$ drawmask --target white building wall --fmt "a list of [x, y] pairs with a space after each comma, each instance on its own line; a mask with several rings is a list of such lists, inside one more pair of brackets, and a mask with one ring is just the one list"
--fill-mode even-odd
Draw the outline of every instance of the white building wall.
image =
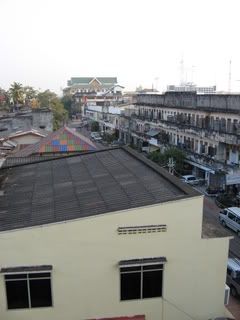
[[[9, 320], [40, 320], [44, 319], [59, 320], [80, 320], [118, 316], [129, 316], [137, 314], [146, 314], [146, 320], [190, 320], [188, 315], [197, 320], [205, 320], [225, 315], [224, 300], [224, 288], [229, 238], [207, 239], [201, 239], [202, 217], [202, 196], [194, 198], [176, 201], [125, 211], [56, 224], [0, 233], [0, 261], [1, 267], [7, 267], [49, 264], [53, 264], [52, 283], [53, 300], [54, 306], [50, 308], [42, 308], [15, 310], [7, 310], [4, 280], [3, 274], [0, 278], [0, 319]], [[120, 277], [118, 267], [118, 261], [127, 259], [154, 257], [163, 256], [167, 258], [163, 279], [163, 297], [140, 300], [120, 301]], [[167, 224], [167, 232], [128, 235], [118, 235], [117, 228], [122, 226], [151, 225], [154, 224]]]

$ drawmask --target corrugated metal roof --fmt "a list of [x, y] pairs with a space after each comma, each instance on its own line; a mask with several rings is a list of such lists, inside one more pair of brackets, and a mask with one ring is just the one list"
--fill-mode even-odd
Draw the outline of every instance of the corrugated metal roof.
[[150, 130], [145, 134], [152, 137], [153, 137], [159, 134], [160, 132], [160, 130], [152, 129]]
[[127, 209], [139, 207], [198, 195], [196, 191], [180, 182], [177, 178], [173, 177], [146, 158], [140, 156], [132, 150], [124, 148], [100, 151], [92, 153], [41, 162], [18, 167], [8, 170], [8, 178], [3, 186], [4, 194], [1, 198], [0, 207], [0, 231], [53, 223]]

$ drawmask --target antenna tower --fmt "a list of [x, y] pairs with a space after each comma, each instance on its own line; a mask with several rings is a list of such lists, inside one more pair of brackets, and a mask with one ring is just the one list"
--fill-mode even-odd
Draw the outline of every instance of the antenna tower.
[[231, 63], [232, 63], [230, 59], [229, 64], [229, 70], [228, 85], [228, 91], [230, 94], [231, 90]]
[[180, 62], [180, 85], [183, 85], [184, 81], [184, 62], [183, 55]]

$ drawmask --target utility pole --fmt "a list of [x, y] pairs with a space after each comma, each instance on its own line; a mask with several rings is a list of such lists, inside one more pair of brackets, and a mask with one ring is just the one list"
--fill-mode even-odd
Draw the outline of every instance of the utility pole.
[[169, 169], [169, 172], [172, 176], [174, 174], [174, 170], [175, 166], [176, 163], [172, 157], [171, 156], [168, 160], [168, 164], [167, 165]]

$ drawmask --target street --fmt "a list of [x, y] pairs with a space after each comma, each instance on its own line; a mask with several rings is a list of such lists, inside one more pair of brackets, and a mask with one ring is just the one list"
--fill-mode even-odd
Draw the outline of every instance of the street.
[[[218, 216], [220, 209], [215, 203], [214, 198], [204, 196], [203, 219], [203, 229], [207, 227], [208, 235], [212, 228], [212, 233], [218, 236], [232, 236], [235, 238], [230, 240], [229, 256], [234, 257], [234, 256], [240, 258], [240, 238], [231, 230], [222, 226], [218, 220]], [[232, 314], [236, 320], [240, 320], [240, 301], [239, 297], [235, 298], [230, 295], [230, 299], [227, 308]]]
[[230, 244], [229, 253], [230, 256], [234, 256], [240, 258], [240, 239], [236, 234], [236, 233], [231, 230], [227, 228], [224, 228], [220, 223], [218, 219], [218, 214], [221, 209], [215, 204], [214, 197], [209, 197], [205, 196], [204, 198], [203, 219], [204, 225], [208, 228], [215, 228], [214, 232], [215, 232], [217, 236], [222, 236], [227, 235], [232, 236], [235, 238], [230, 240]]

